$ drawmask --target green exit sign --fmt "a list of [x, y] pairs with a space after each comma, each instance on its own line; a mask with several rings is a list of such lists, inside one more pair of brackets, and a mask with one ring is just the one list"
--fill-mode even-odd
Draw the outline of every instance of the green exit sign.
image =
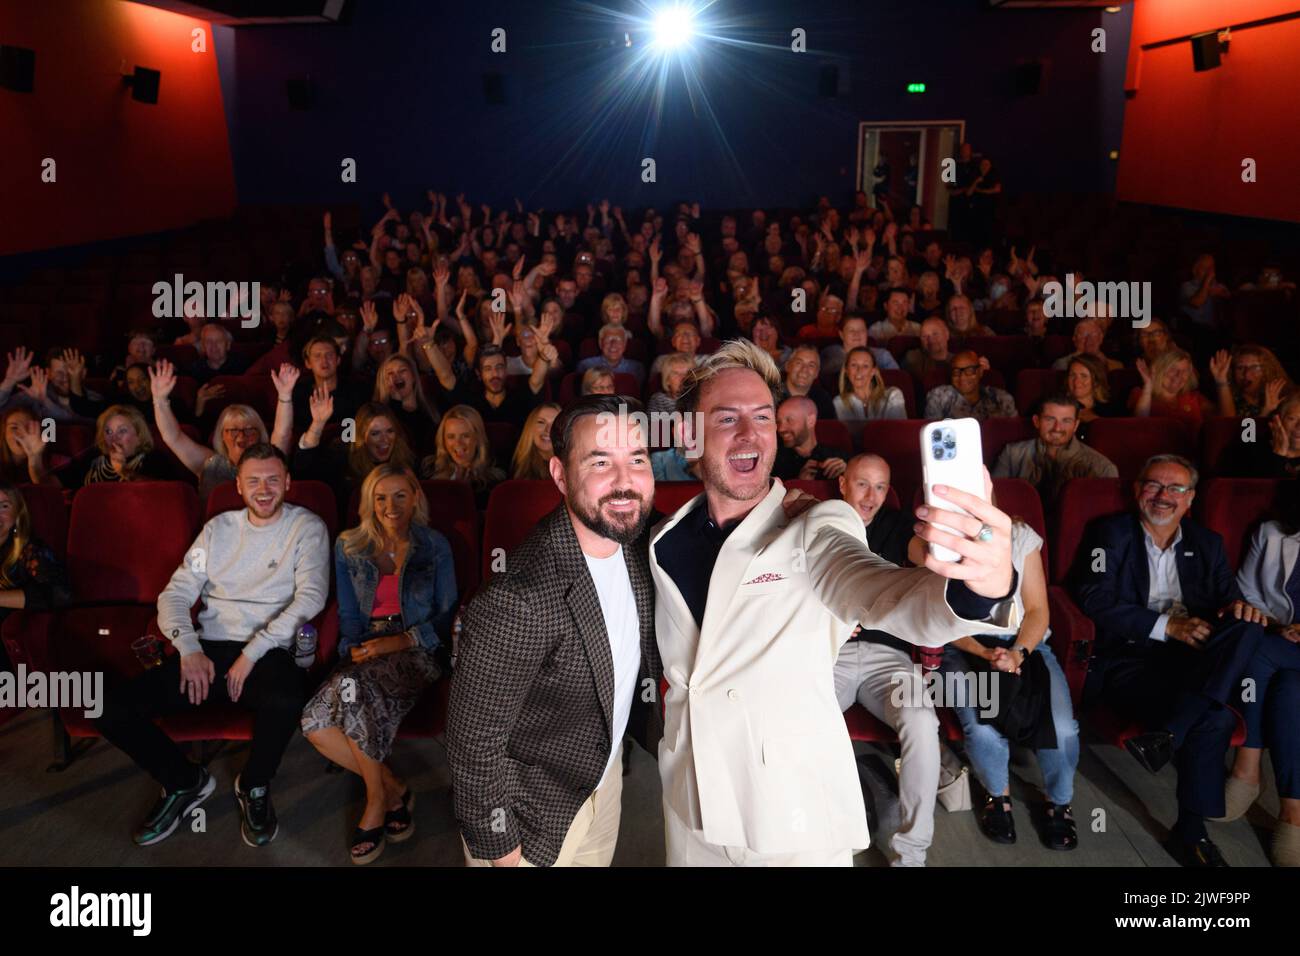
[[922, 82], [907, 83], [907, 92], [913, 94], [926, 93], [926, 84]]

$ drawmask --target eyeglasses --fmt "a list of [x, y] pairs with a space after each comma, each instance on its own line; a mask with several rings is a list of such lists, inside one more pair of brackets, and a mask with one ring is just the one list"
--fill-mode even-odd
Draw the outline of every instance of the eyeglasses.
[[1243, 372], [1260, 372], [1263, 370], [1263, 366], [1259, 364], [1253, 364], [1249, 365], [1237, 365], [1235, 370]]
[[230, 435], [248, 434], [257, 435], [261, 433], [259, 428], [251, 426], [244, 427], [227, 427], [223, 429], [223, 434]]
[[980, 370], [980, 365], [971, 365], [973, 366], [953, 367], [951, 370], [954, 375], [961, 375], [963, 376], [975, 374]]
[[1141, 490], [1144, 495], [1156, 496], [1166, 491], [1177, 497], [1181, 497], [1193, 490], [1192, 486], [1184, 484], [1165, 484], [1152, 480], [1141, 482]]

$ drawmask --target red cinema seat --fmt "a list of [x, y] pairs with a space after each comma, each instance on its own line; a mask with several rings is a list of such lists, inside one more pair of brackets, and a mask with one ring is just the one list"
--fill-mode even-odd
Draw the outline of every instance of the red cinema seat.
[[[911, 373], [904, 369], [886, 369], [881, 371], [881, 375], [886, 387], [897, 387], [902, 392], [905, 403], [905, 413], [907, 418], [911, 419], [917, 416], [916, 400], [916, 380]], [[832, 389], [832, 394], [836, 391]]]
[[988, 359], [991, 366], [1008, 376], [1031, 364], [1033, 357], [1031, 339], [1025, 335], [994, 336], [970, 336], [965, 339], [964, 349], [969, 349]]
[[[1203, 476], [1231, 476], [1236, 469], [1236, 462], [1241, 459], [1240, 451], [1244, 450], [1245, 421], [1237, 417], [1216, 417], [1205, 419], [1201, 427], [1199, 465]], [[1267, 423], [1257, 419], [1254, 423], [1255, 441], [1266, 442], [1270, 440]]]
[[467, 482], [443, 480], [428, 480], [420, 482], [429, 506], [429, 525], [446, 536], [451, 546], [455, 565], [458, 593], [464, 598], [476, 592], [480, 579], [479, 556], [479, 520], [473, 491]]
[[485, 424], [491, 455], [495, 462], [509, 473], [515, 449], [523, 423], [499, 422], [486, 422]]
[[1030, 420], [1023, 417], [996, 417], [987, 419], [980, 423], [981, 444], [985, 464], [991, 471], [1004, 447], [1010, 443], [1032, 438], [1036, 435]]
[[69, 522], [67, 552], [68, 568], [78, 603], [128, 602], [152, 605], [193, 542], [199, 525], [200, 507], [195, 488], [180, 482], [143, 482], [99, 483], [81, 488], [74, 499]]
[[1294, 480], [1266, 479], [1215, 478], [1202, 483], [1198, 490], [1193, 506], [1204, 525], [1222, 536], [1229, 567], [1236, 571], [1248, 549], [1250, 538], [1258, 524], [1272, 516], [1280, 506], [1285, 496], [1300, 494], [1300, 488]]
[[59, 422], [55, 424], [55, 439], [49, 450], [53, 453], [75, 458], [82, 454], [97, 454], [95, 428], [91, 425], [72, 424]]
[[1129, 510], [1134, 504], [1131, 483], [1118, 478], [1076, 478], [1065, 482], [1055, 506], [1055, 525], [1052, 542], [1049, 581], [1056, 584], [1064, 584], [1074, 563], [1076, 554], [1083, 540], [1087, 526], [1093, 519]]
[[916, 419], [882, 420], [869, 421], [864, 424], [861, 440], [861, 452], [880, 455], [889, 463], [891, 470], [891, 486], [898, 491], [899, 500], [911, 500], [914, 491], [921, 483], [922, 475], [920, 441], [921, 430], [926, 422]]
[[1102, 417], [1094, 420], [1089, 426], [1089, 444], [1098, 452], [1111, 460], [1117, 466], [1120, 479], [1135, 480], [1147, 459], [1158, 454], [1175, 454], [1194, 459], [1197, 452], [1195, 438], [1190, 428], [1178, 420], [1160, 417]]
[[1050, 369], [1032, 368], [1023, 368], [1017, 373], [1014, 395], [1017, 407], [1027, 415], [1032, 414], [1041, 399], [1064, 387], [1066, 373]]
[[233, 404], [246, 404], [257, 410], [269, 430], [273, 426], [277, 397], [270, 375], [217, 376], [208, 384], [224, 386], [225, 392], [219, 397], [206, 405], [202, 421], [210, 428], [222, 410]]
[[698, 481], [676, 481], [672, 482], [656, 482], [654, 506], [658, 511], [667, 516], [673, 515], [685, 504], [703, 491], [703, 484]]
[[[571, 372], [563, 377], [560, 383], [558, 397], [559, 404], [566, 407], [580, 396], [581, 379], [585, 373]], [[641, 390], [637, 385], [635, 377], [626, 373], [615, 373], [615, 388], [616, 394], [640, 398]]]
[[500, 567], [500, 561], [524, 540], [539, 521], [560, 504], [562, 498], [553, 481], [512, 479], [495, 486], [490, 493], [484, 521], [481, 581], [485, 583], [492, 577], [494, 562]]
[[818, 443], [824, 444], [841, 452], [841, 456], [846, 460], [852, 456], [854, 446], [850, 432], [845, 423], [835, 419], [817, 419], [815, 426], [815, 436]]
[[49, 546], [61, 561], [67, 556], [68, 508], [63, 489], [53, 486], [24, 484], [17, 487], [31, 515], [33, 533]]
[[[287, 503], [308, 508], [325, 522], [331, 547], [338, 533], [338, 513], [334, 495], [329, 485], [321, 481], [302, 480], [292, 482], [284, 497]], [[245, 503], [239, 495], [234, 480], [217, 485], [208, 498], [205, 521], [225, 512], [245, 508]]]
[[[909, 350], [920, 347], [920, 341], [919, 336], [909, 336], [895, 335], [888, 339], [883, 345], [896, 359], [901, 361], [904, 356]], [[868, 344], [878, 347], [882, 344], [879, 340], [871, 339]]]

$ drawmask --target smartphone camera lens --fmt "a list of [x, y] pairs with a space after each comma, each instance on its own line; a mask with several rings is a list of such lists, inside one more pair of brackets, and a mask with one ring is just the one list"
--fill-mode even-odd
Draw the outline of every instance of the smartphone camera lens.
[[943, 435], [942, 430], [937, 429], [932, 432], [932, 441], [936, 443], [941, 442]]

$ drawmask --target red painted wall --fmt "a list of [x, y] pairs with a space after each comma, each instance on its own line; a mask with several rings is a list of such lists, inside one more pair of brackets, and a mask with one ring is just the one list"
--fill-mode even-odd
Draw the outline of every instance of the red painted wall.
[[[36, 50], [35, 92], [26, 95], [0, 89], [0, 188], [0, 254], [29, 251], [185, 226], [202, 218], [230, 215], [235, 205], [235, 184], [210, 23], [123, 0], [60, 0], [0, 5], [0, 41]], [[134, 102], [120, 77], [122, 60], [162, 71], [157, 105]], [[47, 157], [57, 160], [57, 182], [41, 182], [42, 160]], [[192, 52], [191, 29], [206, 30], [207, 53]]]
[[[1296, 102], [1300, 92], [1300, 19], [1232, 33], [1229, 50], [1218, 69], [1195, 73], [1190, 43], [1184, 42], [1143, 52], [1142, 45], [1300, 9], [1300, 0], [1136, 0], [1126, 86], [1135, 93], [1126, 105], [1117, 189], [1120, 199], [1223, 213], [1300, 221], [1300, 128], [1296, 121]], [[1257, 162], [1257, 182], [1242, 183], [1242, 160], [1249, 157]]]

